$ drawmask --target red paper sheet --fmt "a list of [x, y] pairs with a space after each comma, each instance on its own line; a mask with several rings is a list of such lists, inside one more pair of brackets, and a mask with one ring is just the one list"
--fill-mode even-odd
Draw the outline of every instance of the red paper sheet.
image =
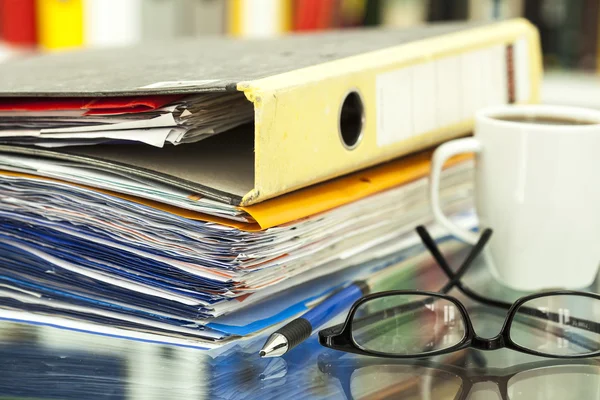
[[30, 97], [26, 98], [18, 97], [12, 98], [8, 97], [0, 98], [0, 112], [5, 111], [54, 111], [77, 110], [86, 111], [84, 115], [104, 114], [135, 113], [154, 110], [174, 102], [183, 97], [182, 95], [158, 95], [154, 96], [141, 96], [96, 98], [92, 99], [88, 98], [66, 98]]

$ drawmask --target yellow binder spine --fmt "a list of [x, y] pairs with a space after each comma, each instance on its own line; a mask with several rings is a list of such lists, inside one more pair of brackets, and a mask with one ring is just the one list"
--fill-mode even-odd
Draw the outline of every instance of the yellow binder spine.
[[[317, 65], [253, 81], [238, 83], [238, 87], [255, 106], [255, 187], [242, 200], [243, 207], [316, 183], [423, 149], [455, 137], [468, 134], [472, 130], [475, 111], [481, 107], [512, 103], [533, 103], [538, 101], [542, 70], [539, 34], [533, 25], [524, 19], [517, 19], [417, 41]], [[344, 132], [344, 114], [358, 130]], [[345, 133], [349, 133], [350, 142], [344, 140]]]
[[68, 49], [82, 46], [84, 41], [83, 24], [83, 0], [37, 0], [37, 17], [39, 41], [41, 47], [47, 50]]

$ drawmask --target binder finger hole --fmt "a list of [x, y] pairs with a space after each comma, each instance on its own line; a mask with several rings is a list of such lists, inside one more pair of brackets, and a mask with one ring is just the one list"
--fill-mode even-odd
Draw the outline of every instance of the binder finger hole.
[[364, 106], [360, 94], [356, 91], [350, 91], [346, 96], [343, 102], [340, 110], [339, 125], [339, 130], [340, 138], [345, 148], [351, 150], [357, 147], [362, 138], [364, 119]]

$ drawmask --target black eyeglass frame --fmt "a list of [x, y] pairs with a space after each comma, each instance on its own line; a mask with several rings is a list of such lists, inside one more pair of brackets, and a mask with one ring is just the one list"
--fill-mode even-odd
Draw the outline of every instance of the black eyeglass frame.
[[[354, 303], [340, 331], [340, 325], [333, 326], [319, 331], [319, 343], [325, 347], [350, 353], [371, 356], [399, 359], [410, 359], [436, 356], [470, 348], [487, 351], [505, 348], [536, 356], [560, 359], [575, 359], [588, 358], [600, 356], [600, 349], [589, 353], [569, 355], [564, 355], [545, 353], [529, 349], [514, 342], [509, 335], [516, 314], [521, 306], [527, 302], [539, 298], [565, 295], [587, 297], [600, 301], [600, 294], [568, 290], [549, 291], [525, 296], [520, 298], [511, 304], [484, 298], [472, 292], [463, 286], [460, 280], [472, 262], [481, 251], [493, 232], [487, 228], [483, 233], [480, 239], [458, 271], [454, 273], [447, 264], [437, 246], [424, 227], [420, 226], [416, 229], [424, 243], [439, 265], [450, 278], [450, 282], [438, 292], [434, 292], [418, 290], [406, 290], [388, 291], [366, 295]], [[462, 340], [457, 344], [444, 349], [434, 351], [408, 355], [404, 354], [393, 354], [366, 349], [355, 341], [352, 332], [352, 326], [357, 309], [363, 304], [374, 299], [399, 295], [410, 295], [427, 296], [443, 299], [455, 305], [460, 312], [465, 326], [465, 334]], [[459, 300], [444, 293], [455, 286], [462, 292], [468, 296], [489, 305], [502, 308], [509, 308], [499, 335], [489, 339], [480, 337], [476, 333], [466, 308]], [[581, 328], [592, 326], [596, 327], [595, 332], [600, 332], [598, 322], [583, 320], [571, 317], [571, 320], [577, 320], [582, 322]]]
[[[418, 290], [399, 290], [371, 294], [364, 297], [355, 302], [350, 311], [341, 331], [336, 334], [334, 330], [324, 329], [319, 332], [319, 342], [324, 346], [336, 350], [363, 355], [400, 359], [412, 359], [420, 357], [431, 357], [470, 348], [487, 351], [496, 350], [506, 348], [528, 354], [548, 358], [569, 359], [588, 358], [600, 356], [600, 350], [589, 353], [570, 355], [562, 355], [539, 352], [522, 346], [514, 342], [510, 336], [511, 327], [514, 321], [514, 317], [521, 306], [527, 302], [538, 298], [564, 295], [589, 297], [600, 301], [600, 295], [589, 293], [565, 290], [533, 294], [522, 297], [515, 302], [509, 310], [499, 334], [489, 339], [480, 337], [476, 333], [466, 308], [460, 301], [452, 296], [440, 293]], [[356, 311], [363, 304], [374, 299], [399, 295], [406, 296], [415, 295], [443, 299], [455, 305], [459, 311], [463, 319], [465, 327], [465, 334], [462, 340], [455, 345], [439, 350], [409, 355], [399, 354], [393, 354], [366, 349], [355, 341], [352, 332], [352, 325]]]

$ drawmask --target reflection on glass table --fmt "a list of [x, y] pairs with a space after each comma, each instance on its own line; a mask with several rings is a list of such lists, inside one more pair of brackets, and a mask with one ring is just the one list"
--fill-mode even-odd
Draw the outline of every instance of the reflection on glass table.
[[[501, 357], [492, 357], [494, 353], [468, 349], [448, 355], [444, 358], [410, 359], [398, 360], [368, 357], [345, 357], [334, 351], [324, 352], [319, 358], [318, 364], [321, 371], [337, 379], [347, 399], [450, 399], [454, 400], [481, 399], [537, 400], [546, 399], [600, 399], [600, 359], [578, 359], [546, 360], [504, 350]], [[501, 310], [474, 305], [470, 310], [471, 315], [491, 330], [502, 324], [505, 317]], [[529, 340], [546, 336], [546, 327], [536, 321], [525, 319], [514, 323], [514, 332]], [[490, 367], [491, 362], [498, 362], [503, 367]], [[560, 341], [561, 337], [553, 337], [551, 341]]]
[[501, 399], [512, 400], [583, 398], [596, 399], [600, 397], [600, 362], [593, 360], [556, 360], [524, 363], [505, 368], [460, 367], [445, 363], [426, 361], [354, 360], [331, 362], [323, 360], [319, 363], [319, 368], [324, 372], [338, 379], [348, 399], [443, 399], [465, 400], [476, 396], [477, 384], [492, 383]]
[[[289, 353], [278, 359], [261, 359], [257, 354], [269, 332], [231, 347], [208, 353], [188, 348], [162, 345], [107, 337], [43, 326], [4, 321], [0, 325], [0, 399], [155, 399], [174, 398], [197, 399], [346, 399], [354, 393], [354, 397], [371, 399], [398, 398], [390, 395], [406, 371], [407, 366], [398, 362], [348, 354], [327, 349], [319, 345], [315, 335]], [[524, 364], [548, 360], [504, 349], [494, 352], [462, 351], [430, 359], [437, 367], [421, 365], [430, 376], [419, 377], [419, 389], [404, 398], [429, 399], [457, 399], [455, 367], [467, 374], [460, 375], [461, 394], [473, 383], [468, 399], [501, 399], [497, 376], [507, 376]], [[599, 399], [600, 377], [596, 364], [582, 360], [577, 364], [537, 364], [533, 370], [522, 369], [508, 380], [507, 391], [510, 399]], [[498, 332], [506, 315], [505, 311], [476, 305], [456, 291], [452, 293], [466, 305], [476, 330], [481, 336], [490, 337]], [[495, 299], [511, 302], [527, 293], [517, 293], [502, 287], [493, 280], [479, 259], [478, 264], [463, 278], [468, 286]], [[448, 280], [429, 257], [421, 262], [415, 274], [400, 287], [382, 289], [437, 289]], [[519, 331], [525, 340], [534, 340], [540, 336], [539, 325], [519, 321]], [[466, 252], [458, 244], [443, 247], [451, 252], [446, 255], [457, 260], [450, 265], [459, 265]], [[330, 326], [343, 321], [343, 315], [340, 320], [331, 321]], [[444, 384], [432, 386], [427, 382], [440, 382]], [[567, 388], [555, 388], [557, 381]]]

